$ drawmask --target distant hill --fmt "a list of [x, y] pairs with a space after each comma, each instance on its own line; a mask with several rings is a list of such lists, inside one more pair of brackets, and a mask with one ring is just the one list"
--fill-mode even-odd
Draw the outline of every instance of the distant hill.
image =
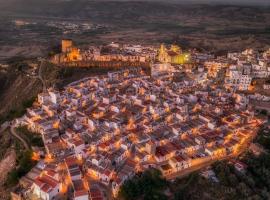
[[[99, 44], [111, 42], [120, 42], [152, 44], [169, 43], [175, 42], [187, 48], [192, 47], [213, 51], [240, 50], [248, 47], [259, 48], [267, 48], [270, 44], [270, 7], [239, 5], [223, 5], [229, 1], [212, 0], [221, 4], [201, 4], [209, 0], [194, 0], [190, 1], [184, 0], [159, 1], [149, 0], [140, 1], [120, 0], [10, 0], [8, 1], [0, 0], [0, 44], [0, 53], [2, 45], [6, 49], [13, 45], [19, 45], [24, 47], [36, 45], [30, 48], [43, 47], [49, 48], [53, 45], [58, 44], [62, 37], [68, 37], [74, 39], [77, 44]], [[48, 21], [50, 24], [57, 22], [72, 23], [72, 25], [76, 25], [80, 23], [89, 23], [106, 27], [96, 30], [71, 32], [61, 29], [57, 26], [53, 27], [47, 25]], [[18, 27], [14, 26], [14, 21], [19, 19], [35, 22], [34, 24]], [[255, 0], [230, 0], [229, 2], [255, 2]], [[266, 0], [258, 0], [263, 3]]]

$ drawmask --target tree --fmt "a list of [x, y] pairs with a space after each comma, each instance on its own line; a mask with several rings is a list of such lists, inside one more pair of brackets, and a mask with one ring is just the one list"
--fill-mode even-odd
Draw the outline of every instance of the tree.
[[146, 199], [165, 199], [165, 195], [163, 195], [163, 190], [167, 187], [166, 185], [166, 181], [162, 176], [161, 172], [159, 170], [155, 169], [150, 169], [141, 174], [138, 174], [131, 179], [127, 181], [122, 185], [120, 189], [119, 196], [123, 198], [128, 200], [131, 199], [136, 199], [140, 197]]
[[174, 196], [174, 200], [185, 200], [185, 190], [183, 189], [181, 189], [177, 191]]
[[9, 187], [16, 185], [18, 183], [19, 177], [18, 173], [16, 169], [14, 169], [8, 173], [7, 179], [5, 185]]

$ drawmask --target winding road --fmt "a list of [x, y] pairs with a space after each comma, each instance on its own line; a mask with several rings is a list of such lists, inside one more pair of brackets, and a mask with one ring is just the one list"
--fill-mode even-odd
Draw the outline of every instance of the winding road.
[[45, 60], [42, 59], [39, 67], [38, 77], [42, 83], [43, 87], [43, 91], [44, 93], [47, 89], [46, 90], [46, 85], [44, 79], [42, 77], [42, 67], [45, 61]]
[[[16, 126], [15, 126], [14, 122], [10, 122], [8, 121], [4, 123], [0, 126], [0, 133], [1, 133], [7, 129], [9, 126], [10, 128], [11, 134], [19, 140], [21, 141], [26, 150], [29, 150], [30, 148], [26, 141], [18, 134], [17, 134], [16, 130]], [[44, 93], [47, 89], [46, 90], [46, 85], [44, 79], [42, 77], [42, 68], [45, 61], [44, 59], [41, 59], [40, 63], [39, 70], [37, 78], [42, 82], [43, 87], [43, 91]]]
[[10, 128], [11, 134], [19, 140], [21, 141], [24, 146], [26, 150], [30, 150], [30, 148], [26, 141], [20, 136], [17, 134], [15, 125], [13, 124], [15, 123], [13, 123]]

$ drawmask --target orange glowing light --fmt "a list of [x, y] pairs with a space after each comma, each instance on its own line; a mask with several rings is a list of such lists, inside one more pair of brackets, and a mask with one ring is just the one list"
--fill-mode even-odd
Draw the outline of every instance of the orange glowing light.
[[40, 155], [38, 153], [34, 152], [33, 151], [31, 159], [35, 161], [41, 160], [40, 159]]

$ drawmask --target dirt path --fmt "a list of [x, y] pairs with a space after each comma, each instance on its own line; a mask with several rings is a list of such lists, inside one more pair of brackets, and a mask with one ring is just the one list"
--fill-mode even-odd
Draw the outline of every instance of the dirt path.
[[42, 59], [39, 67], [38, 77], [42, 83], [43, 87], [43, 92], [47, 91], [46, 90], [46, 85], [44, 80], [42, 76], [42, 68], [45, 61], [43, 60]]

